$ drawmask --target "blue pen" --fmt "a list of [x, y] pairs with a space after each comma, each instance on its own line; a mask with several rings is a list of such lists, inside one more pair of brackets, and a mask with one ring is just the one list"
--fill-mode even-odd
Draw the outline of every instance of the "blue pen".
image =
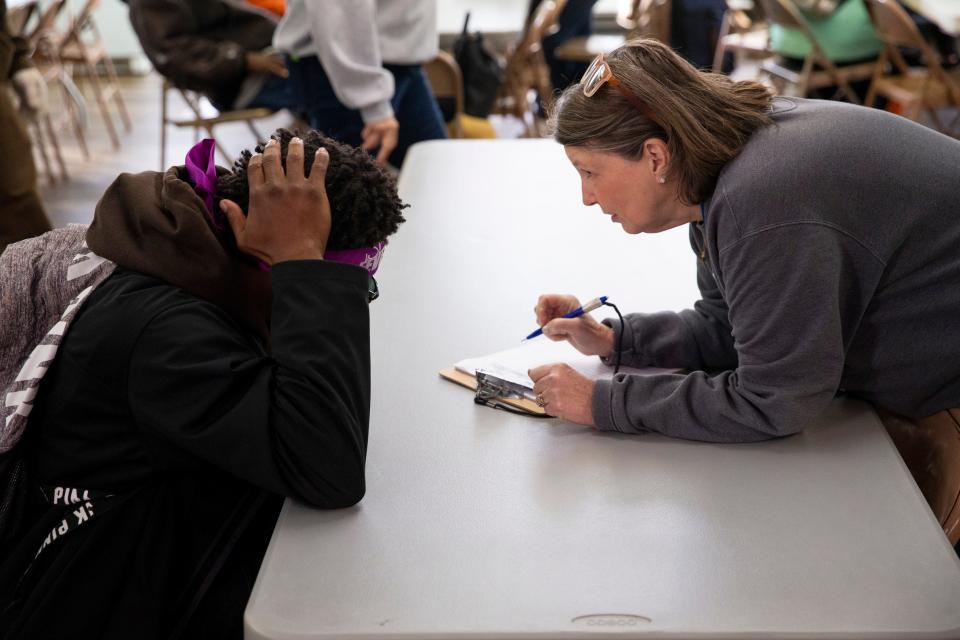
[[[578, 317], [594, 310], [605, 304], [608, 296], [602, 296], [591, 300], [561, 317], [570, 319]], [[538, 328], [527, 336], [524, 340], [529, 340], [542, 334], [542, 328]]]

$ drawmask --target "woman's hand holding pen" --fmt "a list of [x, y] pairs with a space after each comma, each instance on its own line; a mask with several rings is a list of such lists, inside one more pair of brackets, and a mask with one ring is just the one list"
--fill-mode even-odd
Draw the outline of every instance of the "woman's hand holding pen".
[[542, 327], [543, 335], [554, 341], [566, 340], [583, 354], [607, 357], [613, 352], [614, 333], [611, 328], [596, 321], [588, 313], [575, 318], [563, 318], [564, 315], [581, 306], [579, 300], [575, 296], [556, 294], [546, 294], [540, 296], [534, 310], [537, 322]]

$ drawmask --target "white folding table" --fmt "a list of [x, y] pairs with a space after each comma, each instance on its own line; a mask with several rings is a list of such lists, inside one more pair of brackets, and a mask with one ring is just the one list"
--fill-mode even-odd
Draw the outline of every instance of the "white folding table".
[[436, 372], [458, 360], [512, 346], [533, 328], [537, 294], [568, 291], [585, 299], [606, 294], [625, 311], [682, 309], [696, 300], [695, 260], [683, 228], [652, 236], [629, 236], [597, 210], [581, 206], [578, 178], [558, 146], [549, 141], [442, 141], [416, 145], [408, 156], [400, 184], [408, 221], [387, 248], [378, 276], [382, 297], [371, 306], [373, 373], [366, 498], [354, 508], [325, 512], [287, 501], [244, 616], [247, 639], [578, 638], [893, 638], [960, 638], [960, 564], [873, 411], [859, 401], [838, 399], [818, 421], [796, 436], [756, 444], [718, 445], [647, 436], [606, 435], [572, 423], [523, 417], [473, 404], [471, 392], [439, 378]]

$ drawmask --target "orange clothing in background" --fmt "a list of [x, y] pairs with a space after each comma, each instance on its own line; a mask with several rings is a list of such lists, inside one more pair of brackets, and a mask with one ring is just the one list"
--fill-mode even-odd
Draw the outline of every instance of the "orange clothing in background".
[[279, 16], [283, 16], [285, 9], [285, 0], [248, 0], [249, 4], [265, 9]]

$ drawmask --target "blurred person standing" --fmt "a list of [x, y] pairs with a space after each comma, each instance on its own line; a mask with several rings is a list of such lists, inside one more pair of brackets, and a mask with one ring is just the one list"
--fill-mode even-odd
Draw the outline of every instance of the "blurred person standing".
[[31, 65], [28, 46], [25, 40], [10, 33], [6, 21], [6, 0], [0, 0], [0, 153], [5, 169], [0, 174], [0, 253], [11, 243], [41, 234], [51, 229], [37, 190], [37, 178], [32, 156], [30, 139], [9, 96], [8, 83], [12, 85], [20, 99], [21, 109], [39, 114], [46, 110], [47, 98], [46, 84], [40, 72]]
[[288, 55], [291, 86], [297, 101], [303, 106], [311, 127], [347, 144], [375, 153], [379, 162], [401, 167], [408, 148], [418, 141], [447, 138], [443, 119], [421, 65], [437, 56], [436, 0], [288, 0], [285, 13], [274, 38], [274, 47]]

